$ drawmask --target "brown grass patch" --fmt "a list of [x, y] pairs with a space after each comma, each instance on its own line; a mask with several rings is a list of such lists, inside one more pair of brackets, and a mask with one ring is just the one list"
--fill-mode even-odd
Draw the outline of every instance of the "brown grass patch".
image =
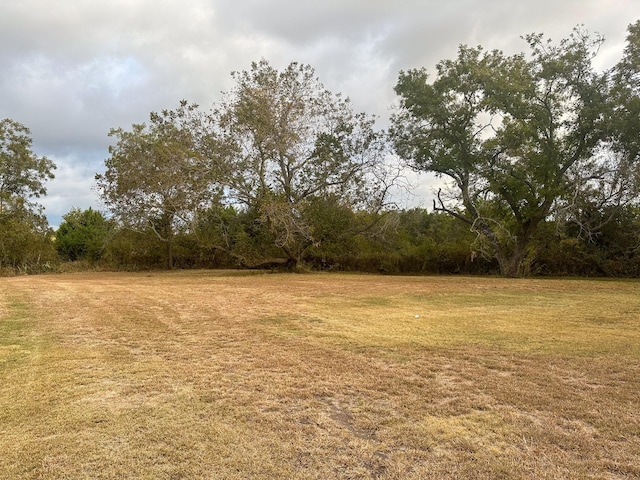
[[0, 473], [2, 478], [111, 478], [208, 479], [284, 478], [422, 479], [429, 478], [584, 478], [607, 479], [640, 477], [640, 283], [633, 281], [521, 280], [442, 277], [393, 277], [342, 275], [243, 275], [232, 272], [175, 272], [146, 274], [76, 274], [0, 279]]

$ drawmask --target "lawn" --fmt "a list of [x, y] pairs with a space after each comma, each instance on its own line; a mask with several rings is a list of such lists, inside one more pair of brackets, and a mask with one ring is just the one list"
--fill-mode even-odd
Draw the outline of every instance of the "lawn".
[[96, 273], [0, 278], [0, 479], [442, 479], [589, 479], [640, 478], [640, 281], [473, 278], [469, 277], [405, 277], [323, 274], [269, 274], [211, 271], [186, 271], [165, 273]]

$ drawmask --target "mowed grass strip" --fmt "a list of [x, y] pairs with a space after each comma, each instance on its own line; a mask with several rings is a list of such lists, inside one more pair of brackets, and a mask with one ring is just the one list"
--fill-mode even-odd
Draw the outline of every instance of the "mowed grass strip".
[[199, 478], [206, 479], [285, 478], [416, 478], [636, 478], [640, 474], [640, 283], [633, 281], [561, 280], [507, 280], [494, 278], [398, 277], [321, 274], [299, 275], [262, 275], [231, 272], [176, 272], [145, 274], [74, 274], [0, 279], [0, 478]]

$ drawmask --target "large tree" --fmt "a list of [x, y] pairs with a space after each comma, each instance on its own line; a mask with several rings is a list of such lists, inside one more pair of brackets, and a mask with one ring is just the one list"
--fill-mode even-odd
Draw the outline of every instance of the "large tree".
[[306, 250], [322, 241], [313, 214], [319, 202], [337, 203], [356, 209], [379, 209], [384, 202], [388, 186], [383, 173], [382, 150], [382, 135], [374, 130], [374, 119], [363, 113], [354, 113], [349, 100], [325, 89], [310, 66], [293, 63], [280, 72], [264, 61], [252, 64], [251, 70], [232, 73], [237, 85], [225, 97], [215, 114], [218, 124], [218, 139], [227, 159], [228, 194], [232, 203], [260, 213], [260, 218], [288, 259], [295, 264], [301, 260]]
[[139, 230], [149, 229], [162, 241], [166, 243], [167, 268], [173, 268], [173, 245], [176, 233], [182, 229], [193, 227], [195, 212], [208, 204], [216, 195], [214, 176], [216, 171], [211, 156], [207, 154], [204, 118], [195, 105], [182, 101], [178, 109], [151, 114], [149, 124], [134, 124], [129, 132], [121, 128], [111, 130], [110, 135], [116, 139], [116, 144], [109, 148], [110, 157], [105, 161], [106, 173], [96, 175], [98, 191], [107, 206], [125, 226]]
[[448, 213], [467, 223], [477, 234], [482, 250], [497, 259], [504, 276], [516, 276], [522, 274], [538, 228], [554, 211], [560, 200], [565, 200], [577, 187], [575, 182], [585, 182], [602, 167], [597, 156], [606, 137], [607, 77], [593, 69], [592, 61], [603, 40], [576, 29], [570, 37], [555, 44], [540, 35], [527, 35], [529, 53], [508, 56], [501, 52], [461, 46], [457, 58], [439, 62], [433, 82], [424, 69], [401, 72], [395, 89], [400, 98], [400, 109], [392, 118], [391, 136], [397, 153], [416, 169], [431, 172], [450, 180], [451, 190], [438, 193], [434, 208]]

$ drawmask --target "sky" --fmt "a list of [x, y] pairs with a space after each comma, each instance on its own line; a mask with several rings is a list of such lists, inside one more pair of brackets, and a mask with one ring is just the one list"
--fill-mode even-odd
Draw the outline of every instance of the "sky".
[[[209, 111], [233, 85], [231, 71], [249, 70], [252, 62], [264, 59], [280, 70], [293, 61], [311, 65], [326, 88], [351, 98], [355, 110], [377, 115], [379, 128], [386, 128], [397, 99], [393, 90], [401, 70], [424, 67], [432, 71], [439, 60], [455, 58], [460, 44], [501, 50], [510, 54], [527, 50], [522, 35], [539, 32], [556, 41], [568, 36], [577, 24], [605, 36], [606, 42], [595, 61], [599, 69], [609, 68], [621, 58], [628, 25], [640, 19], [640, 1], [636, 0], [203, 0], [4, 0], [0, 1], [0, 118], [10, 118], [30, 128], [36, 154], [50, 158], [57, 166], [56, 178], [47, 184], [48, 195], [40, 200], [52, 226], [59, 224], [61, 217], [75, 207], [104, 210], [95, 191], [94, 174], [103, 172], [110, 142], [109, 129], [147, 121], [150, 112], [175, 108], [183, 98]], [[427, 206], [435, 181], [424, 175], [411, 175], [413, 196], [402, 196], [403, 206]]]

